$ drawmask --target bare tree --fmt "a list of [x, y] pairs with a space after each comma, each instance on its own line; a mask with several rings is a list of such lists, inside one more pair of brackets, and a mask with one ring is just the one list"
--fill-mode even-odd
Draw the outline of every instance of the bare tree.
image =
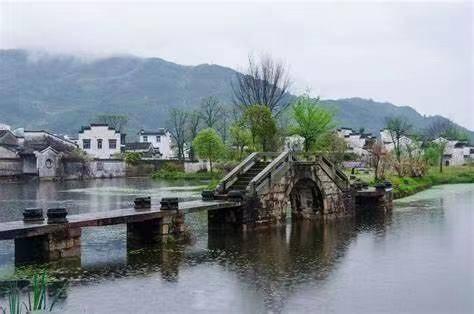
[[186, 128], [188, 117], [188, 113], [184, 111], [179, 109], [174, 108], [170, 110], [169, 130], [171, 135], [176, 144], [178, 151], [177, 157], [181, 160], [184, 160], [184, 147], [186, 140]]
[[196, 136], [200, 129], [202, 118], [201, 114], [197, 111], [193, 111], [188, 114], [188, 127], [187, 127], [189, 134], [189, 141], [192, 142]]
[[429, 140], [433, 140], [442, 137], [448, 140], [468, 141], [469, 136], [451, 121], [447, 119], [442, 118], [438, 118], [429, 125], [424, 131], [424, 137]]
[[227, 141], [229, 137], [229, 131], [230, 113], [226, 110], [224, 109], [222, 112], [221, 118], [218, 125], [218, 130], [221, 136], [224, 143], [224, 145]]
[[274, 61], [270, 56], [264, 56], [257, 62], [249, 55], [248, 66], [246, 73], [237, 75], [235, 82], [232, 82], [233, 96], [233, 101], [236, 106], [240, 106], [245, 108], [254, 105], [262, 105], [268, 107], [275, 117], [279, 114], [290, 104], [284, 101], [291, 83], [286, 68], [282, 63]]
[[383, 179], [384, 166], [383, 164], [384, 158], [387, 154], [387, 152], [382, 141], [381, 140], [377, 140], [371, 147], [369, 150], [370, 153], [372, 158], [373, 165], [375, 169], [374, 178], [375, 181], [378, 181], [379, 179]]
[[223, 117], [224, 110], [218, 99], [213, 96], [211, 96], [204, 99], [201, 103], [201, 115], [203, 122], [206, 127], [216, 129], [219, 121]]
[[126, 115], [108, 114], [101, 114], [96, 117], [95, 121], [98, 123], [102, 123], [106, 124], [111, 127], [120, 132], [123, 131], [127, 123], [128, 119]]
[[192, 161], [194, 158], [194, 149], [192, 145], [193, 140], [195, 139], [200, 129], [202, 118], [201, 114], [199, 112], [193, 111], [188, 114], [188, 123], [187, 130], [188, 132], [187, 139], [190, 145], [190, 149], [189, 156]]
[[[387, 119], [386, 123], [386, 127], [391, 137], [394, 147], [396, 158], [400, 167], [401, 164], [401, 158], [403, 139], [408, 137], [410, 132], [413, 126], [407, 122], [405, 118], [399, 117], [392, 117]], [[398, 175], [401, 175], [400, 170]], [[399, 167], [396, 168], [399, 169]]]

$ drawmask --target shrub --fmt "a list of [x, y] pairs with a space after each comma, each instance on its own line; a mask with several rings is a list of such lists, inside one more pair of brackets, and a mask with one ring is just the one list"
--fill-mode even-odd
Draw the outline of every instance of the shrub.
[[138, 164], [141, 159], [141, 154], [137, 152], [126, 152], [125, 155], [125, 160], [127, 164], [132, 165], [134, 166]]

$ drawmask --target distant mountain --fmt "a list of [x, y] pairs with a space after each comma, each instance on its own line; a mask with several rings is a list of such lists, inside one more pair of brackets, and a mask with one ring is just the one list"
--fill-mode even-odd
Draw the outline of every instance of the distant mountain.
[[[185, 66], [173, 63], [157, 58], [141, 58], [130, 56], [118, 56], [86, 61], [71, 56], [53, 55], [38, 56], [23, 50], [0, 50], [0, 121], [16, 127], [24, 127], [30, 129], [46, 129], [60, 133], [76, 134], [80, 127], [90, 122], [97, 114], [108, 113], [126, 114], [129, 118], [128, 129], [134, 132], [142, 128], [152, 129], [165, 126], [170, 107], [192, 108], [197, 107], [203, 97], [217, 96], [221, 101], [229, 103], [232, 95], [230, 81], [239, 73], [227, 67], [205, 64], [194, 66]], [[405, 117], [418, 128], [422, 128], [430, 124], [437, 117], [424, 117], [409, 106], [399, 107], [389, 103], [382, 103], [359, 98], [324, 100], [325, 105], [337, 108], [338, 125], [356, 128], [363, 127], [369, 131], [376, 132], [383, 127], [387, 116], [399, 115]]]

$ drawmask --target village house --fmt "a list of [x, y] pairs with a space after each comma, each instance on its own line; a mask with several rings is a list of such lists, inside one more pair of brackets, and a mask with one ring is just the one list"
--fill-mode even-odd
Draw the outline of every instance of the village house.
[[372, 145], [375, 141], [375, 137], [374, 137], [369, 133], [362, 133], [356, 132], [349, 128], [344, 127], [337, 130], [337, 135], [342, 138], [343, 138], [346, 143], [347, 147], [347, 153], [353, 153], [359, 156], [368, 158], [369, 154], [369, 150]]
[[174, 155], [171, 146], [172, 141], [170, 132], [164, 128], [160, 128], [155, 131], [150, 131], [140, 130], [138, 134], [140, 143], [151, 143], [153, 147], [159, 151], [159, 153], [163, 159], [171, 159]]
[[446, 166], [456, 166], [469, 164], [474, 161], [474, 147], [468, 145], [467, 141], [450, 140], [440, 137], [432, 142], [439, 144], [444, 142], [446, 145], [443, 157], [443, 164]]
[[153, 147], [152, 143], [148, 142], [132, 142], [130, 143], [126, 143], [125, 146], [125, 151], [128, 152], [140, 153], [141, 157], [141, 158], [145, 159], [149, 158], [150, 159], [161, 159], [161, 154], [158, 149]]
[[0, 131], [0, 176], [15, 176], [24, 175], [37, 176], [43, 178], [49, 178], [56, 177], [61, 169], [61, 159], [64, 155], [68, 155], [77, 148], [76, 144], [44, 130], [34, 131], [19, 129], [12, 131], [8, 129], [4, 129]]
[[101, 159], [110, 159], [120, 154], [122, 145], [124, 141], [123, 137], [120, 132], [111, 127], [106, 124], [98, 124], [94, 123], [82, 128], [78, 135], [77, 143], [81, 149], [83, 149], [90, 157]]
[[[391, 133], [391, 131], [385, 128], [380, 130], [380, 137], [385, 149], [389, 152], [393, 150], [395, 147]], [[405, 150], [407, 145], [409, 145], [413, 144], [413, 140], [406, 136], [402, 136], [400, 139], [400, 148], [401, 150]]]

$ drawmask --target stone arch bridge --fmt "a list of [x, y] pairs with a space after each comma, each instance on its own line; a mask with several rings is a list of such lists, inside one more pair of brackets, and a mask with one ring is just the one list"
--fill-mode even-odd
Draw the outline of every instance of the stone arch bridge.
[[326, 158], [321, 156], [310, 160], [300, 160], [294, 152], [286, 151], [279, 154], [273, 153], [254, 153], [250, 155], [222, 179], [215, 191], [213, 197], [220, 199], [242, 199], [242, 206], [232, 210], [209, 212], [209, 225], [219, 227], [231, 223], [245, 227], [272, 224], [279, 224], [284, 222], [290, 207], [292, 219], [317, 219], [325, 221], [330, 219], [355, 215], [361, 204], [387, 209], [391, 202], [391, 192], [389, 196], [384, 188], [362, 191], [353, 186], [345, 174]]

